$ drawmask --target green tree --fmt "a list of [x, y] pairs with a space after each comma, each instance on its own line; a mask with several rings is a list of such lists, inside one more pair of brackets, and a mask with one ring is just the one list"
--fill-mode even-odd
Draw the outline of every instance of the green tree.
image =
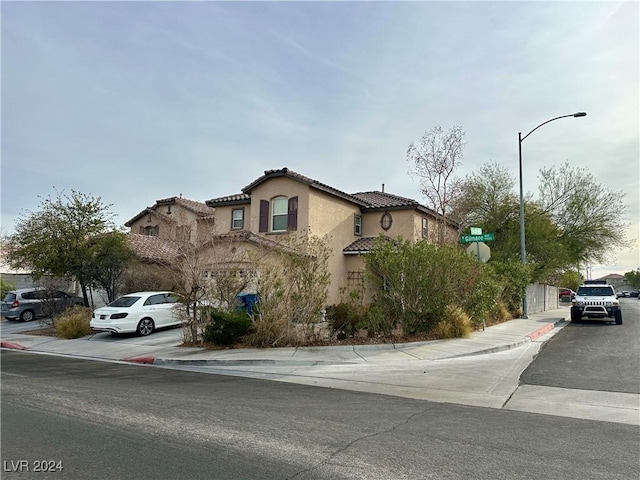
[[634, 288], [636, 289], [640, 289], [640, 268], [639, 268], [634, 271], [626, 272], [624, 275], [625, 279], [628, 283], [630, 285]]
[[561, 233], [562, 243], [568, 247], [568, 252], [573, 258], [568, 259], [574, 266], [579, 262], [600, 262], [606, 259], [613, 249], [627, 246], [626, 233], [629, 226], [623, 221], [627, 208], [624, 202], [624, 193], [612, 191], [597, 182], [594, 176], [582, 167], [571, 167], [567, 162], [561, 166], [545, 168], [540, 171], [539, 202], [540, 208], [549, 215]]
[[[611, 249], [626, 245], [625, 236], [626, 226], [622, 220], [625, 210], [621, 194], [610, 191], [595, 182], [593, 176], [580, 170], [571, 168], [566, 164], [561, 168], [542, 169], [541, 173], [540, 198], [535, 200], [530, 194], [525, 197], [525, 228], [527, 263], [531, 265], [531, 281], [554, 281], [563, 271], [574, 269], [579, 263], [602, 260]], [[453, 216], [460, 218], [464, 227], [472, 225], [482, 227], [485, 232], [494, 232], [496, 239], [491, 245], [493, 261], [515, 262], [521, 255], [519, 215], [519, 200], [514, 193], [515, 179], [502, 167], [493, 162], [482, 166], [478, 171], [468, 176], [461, 182], [459, 195], [453, 205]]]
[[88, 247], [92, 250], [93, 256], [91, 260], [92, 272], [91, 277], [94, 283], [103, 289], [107, 296], [108, 302], [114, 301], [121, 292], [124, 275], [130, 263], [135, 257], [133, 250], [129, 247], [126, 236], [123, 232], [112, 231], [105, 234], [92, 237], [88, 243]]
[[6, 281], [5, 280], [0, 278], [0, 299], [1, 301], [4, 297], [7, 291], [10, 291], [15, 289], [15, 285], [10, 282]]
[[574, 270], [567, 270], [560, 275], [556, 283], [558, 286], [568, 288], [576, 291], [583, 281], [583, 277], [578, 271]]
[[101, 198], [72, 190], [70, 196], [59, 192], [54, 198], [48, 197], [41, 200], [38, 211], [21, 214], [16, 224], [15, 233], [9, 236], [7, 258], [10, 265], [15, 268], [29, 268], [36, 279], [49, 275], [62, 278], [74, 278], [79, 282], [85, 303], [85, 307], [89, 305], [87, 287], [92, 283], [95, 270], [92, 264], [94, 253], [91, 242], [93, 237], [113, 230], [112, 215], [109, 211], [109, 206], [103, 204]]

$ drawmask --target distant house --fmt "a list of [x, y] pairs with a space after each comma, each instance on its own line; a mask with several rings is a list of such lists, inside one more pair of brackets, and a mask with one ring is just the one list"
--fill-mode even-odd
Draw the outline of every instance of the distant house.
[[[364, 262], [360, 254], [368, 252], [378, 236], [433, 242], [441, 236], [439, 230], [445, 225], [442, 237], [453, 244], [458, 239], [459, 225], [452, 221], [442, 222], [437, 213], [414, 200], [383, 191], [369, 191], [350, 194], [285, 168], [267, 171], [236, 194], [209, 199], [203, 204], [176, 197], [157, 201], [155, 205], [142, 211], [127, 223], [136, 239], [132, 242], [136, 251], [150, 257], [170, 256], [179, 246], [176, 242], [197, 242], [204, 248], [212, 249], [210, 268], [232, 268], [230, 263], [225, 267], [220, 266], [226, 259], [212, 253], [216, 243], [226, 239], [250, 249], [277, 248], [280, 240], [287, 236], [308, 234], [327, 238], [330, 250], [329, 269], [331, 280], [328, 304], [339, 303], [341, 288], [358, 286], [364, 282]], [[140, 240], [140, 236], [158, 238]]]
[[630, 291], [635, 289], [628, 284], [624, 276], [619, 274], [611, 273], [596, 280], [605, 280], [609, 284], [613, 286], [618, 291]]
[[144, 209], [124, 224], [131, 229], [131, 233], [147, 236], [151, 236], [166, 240], [194, 242], [199, 240], [198, 234], [203, 238], [210, 234], [214, 219], [215, 209], [208, 206], [204, 203], [191, 200], [179, 196], [157, 200], [153, 206]]

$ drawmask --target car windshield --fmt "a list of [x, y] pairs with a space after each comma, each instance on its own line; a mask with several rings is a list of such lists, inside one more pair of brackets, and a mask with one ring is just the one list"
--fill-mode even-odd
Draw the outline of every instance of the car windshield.
[[577, 294], [581, 296], [613, 296], [613, 293], [610, 287], [579, 287]]
[[138, 301], [141, 297], [137, 296], [123, 296], [108, 304], [109, 307], [129, 307], [131, 306]]

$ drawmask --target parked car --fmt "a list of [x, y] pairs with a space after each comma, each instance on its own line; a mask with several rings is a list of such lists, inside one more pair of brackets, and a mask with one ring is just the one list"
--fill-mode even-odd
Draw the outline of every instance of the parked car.
[[75, 296], [60, 290], [54, 290], [42, 288], [26, 288], [7, 292], [1, 303], [1, 316], [10, 320], [19, 320], [27, 322], [39, 317], [45, 317], [60, 313], [69, 307], [75, 305], [84, 305], [84, 301], [81, 297]]
[[96, 332], [110, 332], [115, 334], [136, 332], [143, 336], [149, 335], [157, 328], [179, 325], [181, 321], [178, 314], [178, 295], [167, 291], [153, 291], [132, 293], [122, 296], [104, 307], [94, 310], [90, 324], [90, 328]]
[[566, 298], [570, 300], [570, 299], [574, 298], [575, 294], [576, 293], [572, 290], [567, 288], [559, 288], [559, 298], [561, 299]]

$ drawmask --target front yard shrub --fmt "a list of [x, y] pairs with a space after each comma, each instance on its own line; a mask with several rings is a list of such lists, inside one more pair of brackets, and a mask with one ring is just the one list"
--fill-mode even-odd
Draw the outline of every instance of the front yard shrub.
[[503, 280], [503, 288], [500, 297], [511, 313], [518, 316], [522, 306], [522, 300], [527, 288], [531, 281], [531, 268], [529, 264], [524, 265], [518, 261], [492, 261], [487, 264], [494, 272], [497, 276]]
[[344, 338], [352, 336], [356, 333], [358, 328], [364, 328], [363, 322], [366, 310], [364, 307], [348, 303], [340, 303], [330, 307], [327, 311], [327, 317], [331, 326], [333, 333], [337, 334], [337, 338]]
[[225, 346], [237, 343], [245, 337], [250, 331], [252, 324], [251, 320], [247, 313], [243, 311], [235, 311], [229, 312], [213, 309], [208, 311], [209, 320], [205, 325], [203, 335], [203, 341]]
[[275, 249], [270, 257], [266, 257], [255, 264], [257, 289], [260, 295], [260, 301], [252, 315], [252, 330], [245, 340], [252, 346], [261, 347], [271, 347], [289, 345], [303, 345], [310, 341], [315, 341], [316, 334], [314, 325], [322, 321], [322, 312], [326, 303], [330, 278], [328, 263], [330, 252], [325, 238], [319, 238], [308, 234], [303, 236], [288, 236], [281, 241], [278, 249]]
[[54, 325], [56, 336], [67, 339], [74, 339], [89, 335], [92, 333], [89, 324], [91, 319], [92, 311], [91, 309], [83, 306], [73, 306], [64, 311], [61, 315], [57, 316]]
[[499, 280], [493, 270], [487, 266], [483, 265], [479, 272], [475, 284], [472, 289], [463, 305], [464, 310], [468, 313], [474, 325], [479, 326], [490, 319], [490, 313], [501, 297], [504, 287], [504, 283]]
[[375, 303], [369, 307], [361, 324], [361, 328], [368, 330], [370, 334], [377, 335], [381, 335], [385, 337], [391, 337], [395, 322], [388, 314], [386, 310], [379, 305]]
[[435, 325], [434, 332], [440, 338], [459, 338], [468, 337], [473, 330], [470, 318], [461, 307], [453, 305], [449, 305], [445, 308], [444, 317]]
[[511, 314], [509, 310], [503, 301], [499, 299], [494, 305], [489, 313], [489, 321], [492, 323], [501, 323], [506, 321], [512, 318]]
[[482, 278], [482, 270], [485, 266], [471, 258], [459, 246], [430, 244], [424, 241], [412, 242], [399, 238], [393, 242], [381, 237], [375, 243], [373, 248], [365, 257], [368, 275], [375, 290], [374, 304], [381, 309], [388, 318], [394, 318], [404, 334], [408, 335], [431, 331], [444, 316], [447, 305], [453, 304], [462, 306], [467, 309], [477, 308], [478, 281]]

